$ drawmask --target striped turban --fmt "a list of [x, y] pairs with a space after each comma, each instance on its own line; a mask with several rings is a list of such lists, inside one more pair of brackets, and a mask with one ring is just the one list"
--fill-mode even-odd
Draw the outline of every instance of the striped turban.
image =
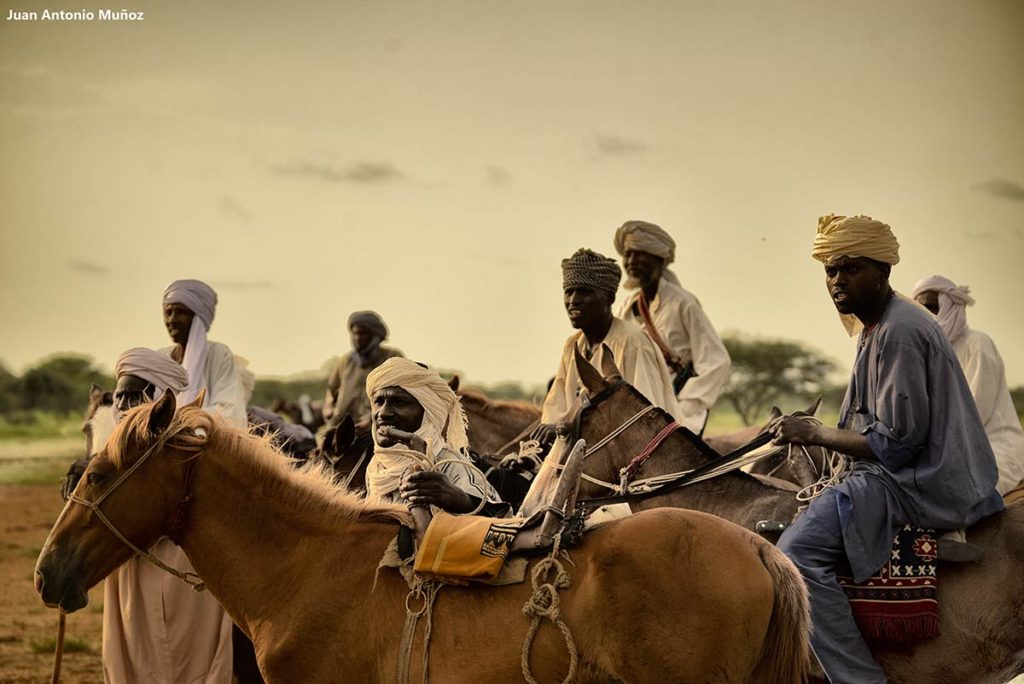
[[959, 286], [948, 278], [938, 275], [934, 275], [917, 281], [913, 289], [912, 295], [915, 299], [924, 292], [933, 291], [938, 294], [939, 304], [939, 311], [937, 315], [937, 320], [950, 342], [954, 342], [969, 330], [966, 319], [966, 307], [975, 304], [968, 286]]
[[621, 269], [615, 261], [588, 249], [580, 248], [570, 258], [561, 260], [561, 266], [563, 273], [563, 290], [575, 287], [588, 287], [609, 292], [613, 297], [618, 288], [621, 277]]
[[461, 451], [468, 447], [467, 420], [458, 397], [436, 371], [425, 368], [406, 358], [394, 357], [389, 359], [368, 374], [366, 382], [366, 392], [372, 403], [375, 394], [387, 387], [400, 387], [413, 396], [424, 409], [424, 419], [416, 434], [424, 438], [432, 455], [446, 443], [454, 450]]
[[866, 216], [847, 217], [830, 214], [819, 218], [817, 231], [812, 250], [812, 257], [826, 264], [839, 257], [863, 257], [891, 265], [899, 263], [899, 244], [888, 225]]
[[387, 339], [388, 334], [388, 330], [382, 319], [376, 312], [367, 310], [354, 312], [349, 316], [347, 326], [350, 331], [354, 325], [358, 324], [369, 330], [373, 335], [381, 340]]
[[208, 332], [212, 324], [218, 299], [215, 291], [208, 285], [202, 281], [190, 279], [173, 281], [165, 290], [163, 296], [163, 304], [179, 303], [186, 307], [202, 320]]
[[[629, 220], [616, 230], [614, 241], [615, 248], [620, 256], [624, 256], [627, 249], [647, 253], [663, 259], [665, 268], [662, 273], [666, 279], [676, 284], [680, 284], [677, 276], [667, 266], [674, 262], [676, 245], [672, 237], [664, 230], [655, 224], [640, 220]], [[626, 287], [631, 289], [640, 286], [627, 276]]]

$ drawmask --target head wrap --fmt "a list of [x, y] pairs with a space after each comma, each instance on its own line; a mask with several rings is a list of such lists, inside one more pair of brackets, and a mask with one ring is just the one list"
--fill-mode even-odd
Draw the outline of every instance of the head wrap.
[[608, 292], [614, 295], [618, 288], [621, 277], [621, 270], [615, 261], [588, 249], [580, 248], [570, 258], [561, 260], [561, 266], [563, 273], [563, 290], [572, 287], [589, 287]]
[[[672, 237], [660, 227], [652, 223], [639, 220], [629, 220], [616, 230], [614, 241], [615, 248], [620, 256], [624, 256], [627, 250], [634, 250], [654, 255], [664, 260], [663, 276], [669, 281], [679, 285], [679, 280], [673, 271], [668, 268], [669, 264], [674, 263], [676, 244]], [[640, 284], [627, 275], [624, 286], [629, 289], [638, 288]]]
[[[147, 348], [136, 347], [127, 350], [118, 357], [115, 366], [115, 374], [118, 379], [127, 375], [138, 377], [154, 385], [156, 390], [155, 397], [159, 398], [168, 389], [176, 393], [184, 391], [189, 386], [189, 377], [187, 371], [167, 355]], [[119, 421], [120, 415], [115, 405], [115, 423]]]
[[[447, 445], [451, 450], [463, 452], [468, 448], [467, 421], [459, 398], [437, 372], [423, 367], [407, 358], [395, 357], [389, 359], [368, 374], [366, 382], [366, 392], [372, 403], [375, 394], [387, 387], [399, 387], [410, 393], [424, 409], [423, 421], [415, 434], [423, 438], [427, 445], [427, 455], [422, 455], [401, 444], [385, 448], [377, 446], [367, 470], [367, 493], [369, 497], [382, 497], [397, 489], [405, 472], [415, 463], [425, 460], [432, 463], [441, 449]], [[376, 445], [379, 438], [375, 429], [372, 434]]]
[[175, 303], [181, 304], [189, 309], [194, 315], [185, 347], [184, 357], [182, 363], [190, 378], [190, 386], [177, 397], [183, 403], [193, 401], [199, 395], [199, 383], [203, 372], [207, 347], [207, 333], [214, 318], [217, 301], [217, 294], [209, 285], [197, 280], [186, 279], [172, 282], [165, 290], [163, 297], [163, 305]]
[[933, 291], [938, 294], [939, 304], [939, 311], [937, 315], [937, 320], [950, 342], [954, 342], [969, 330], [966, 319], [966, 307], [974, 305], [975, 301], [970, 295], [970, 289], [967, 285], [959, 286], [951, 280], [940, 275], [934, 275], [918, 280], [913, 289], [912, 296], [915, 298], [924, 292]]
[[[864, 215], [849, 217], [829, 214], [819, 218], [817, 232], [812, 249], [812, 257], [826, 264], [840, 257], [863, 257], [887, 264], [893, 265], [899, 262], [899, 244], [888, 225]], [[856, 315], [839, 313], [839, 317], [848, 334], [852, 337], [863, 329], [863, 325]]]
[[189, 279], [175, 281], [168, 285], [163, 294], [163, 304], [178, 303], [186, 307], [202, 320], [207, 330], [211, 327], [218, 299], [215, 291], [208, 285], [202, 281]]
[[388, 337], [388, 329], [379, 315], [375, 312], [367, 310], [354, 312], [349, 316], [347, 329], [351, 330], [354, 325], [358, 324], [369, 330], [373, 336], [364, 350], [353, 349], [353, 353], [360, 367], [365, 368], [372, 364], [382, 341]]
[[869, 258], [892, 266], [899, 262], [899, 244], [888, 225], [863, 215], [850, 217], [830, 215], [819, 217], [817, 231], [812, 250], [812, 257], [826, 264], [840, 256]]

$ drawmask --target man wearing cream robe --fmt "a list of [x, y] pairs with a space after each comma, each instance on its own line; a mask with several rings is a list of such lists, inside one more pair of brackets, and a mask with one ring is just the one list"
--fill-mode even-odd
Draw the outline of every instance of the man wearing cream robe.
[[[232, 680], [231, 623], [218, 603], [207, 593], [200, 593], [146, 560], [136, 557], [121, 566], [105, 580], [102, 657], [105, 682], [113, 684], [144, 682], [170, 683], [181, 682], [227, 683]], [[186, 370], [165, 354], [142, 348], [133, 348], [122, 354], [116, 363], [115, 422], [134, 405], [154, 400], [168, 390], [181, 395], [190, 387]], [[181, 549], [165, 537], [155, 544], [150, 552], [172, 567], [190, 571], [192, 567]]]
[[940, 326], [950, 341], [962, 367], [995, 456], [999, 472], [998, 491], [1004, 495], [1024, 479], [1024, 431], [1009, 392], [1003, 360], [991, 338], [986, 334], [968, 327], [965, 308], [975, 303], [967, 286], [959, 286], [951, 280], [937, 274], [921, 280], [914, 286], [913, 297], [935, 315]]

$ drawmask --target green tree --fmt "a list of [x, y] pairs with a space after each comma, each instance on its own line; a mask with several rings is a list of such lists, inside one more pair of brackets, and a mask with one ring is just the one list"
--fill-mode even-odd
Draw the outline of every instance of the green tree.
[[1019, 418], [1024, 422], [1024, 386], [1020, 386], [1010, 389], [1010, 395]]
[[771, 339], [758, 339], [728, 334], [723, 340], [732, 360], [732, 371], [730, 380], [722, 396], [735, 410], [745, 425], [750, 425], [767, 415], [772, 405], [782, 404], [784, 400], [813, 400], [829, 389], [829, 378], [836, 368], [832, 361], [818, 352], [794, 341]]
[[18, 408], [27, 410], [48, 411], [64, 415], [83, 411], [87, 402], [90, 387], [93, 383], [111, 390], [115, 384], [113, 378], [95, 366], [91, 357], [73, 354], [57, 354], [46, 358], [25, 372], [15, 383], [15, 391], [18, 396]]

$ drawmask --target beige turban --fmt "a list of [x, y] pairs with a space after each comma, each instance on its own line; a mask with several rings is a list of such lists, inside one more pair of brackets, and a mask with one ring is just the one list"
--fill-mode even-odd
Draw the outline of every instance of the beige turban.
[[847, 217], [830, 214], [819, 218], [817, 231], [812, 250], [812, 257], [826, 264], [840, 256], [869, 258], [887, 264], [894, 265], [899, 262], [899, 244], [888, 225], [866, 216]]
[[461, 451], [468, 446], [466, 417], [458, 397], [436, 371], [425, 368], [406, 358], [395, 357], [389, 359], [368, 374], [366, 382], [366, 392], [371, 401], [376, 393], [387, 387], [400, 387], [410, 393], [424, 408], [424, 420], [416, 434], [424, 438], [432, 454], [446, 442], [452, 449]]
[[[663, 259], [665, 266], [663, 274], [666, 279], [676, 284], [680, 284], [677, 276], [667, 266], [674, 262], [676, 245], [672, 237], [664, 230], [655, 224], [640, 220], [629, 220], [616, 230], [614, 241], [615, 248], [620, 256], [624, 256], [627, 250], [633, 250], [648, 253]], [[627, 277], [625, 287], [631, 289], [637, 288], [640, 284]]]
[[599, 290], [603, 290], [614, 295], [618, 289], [621, 276], [621, 269], [615, 261], [589, 249], [581, 248], [570, 257], [561, 261], [561, 266], [563, 273], [563, 290], [572, 287], [589, 287]]
[[217, 302], [217, 294], [211, 287], [202, 281], [191, 279], [173, 281], [166, 289], [163, 296], [163, 305], [178, 303], [188, 308], [194, 315], [185, 348], [182, 364], [193, 381], [192, 386], [178, 397], [181, 402], [190, 402], [200, 394], [198, 386], [204, 370], [207, 347], [207, 334], [214, 318]]
[[115, 365], [115, 373], [117, 378], [127, 375], [139, 377], [154, 385], [160, 394], [165, 390], [170, 389], [176, 393], [184, 390], [188, 385], [189, 378], [186, 370], [167, 355], [147, 348], [137, 347], [126, 350], [118, 358]]
[[969, 329], [966, 319], [966, 307], [975, 304], [968, 286], [959, 286], [951, 280], [941, 275], [935, 275], [922, 279], [915, 284], [912, 295], [915, 298], [924, 292], [933, 291], [938, 294], [939, 304], [939, 311], [937, 315], [937, 321], [945, 333], [950, 342], [954, 342]]

